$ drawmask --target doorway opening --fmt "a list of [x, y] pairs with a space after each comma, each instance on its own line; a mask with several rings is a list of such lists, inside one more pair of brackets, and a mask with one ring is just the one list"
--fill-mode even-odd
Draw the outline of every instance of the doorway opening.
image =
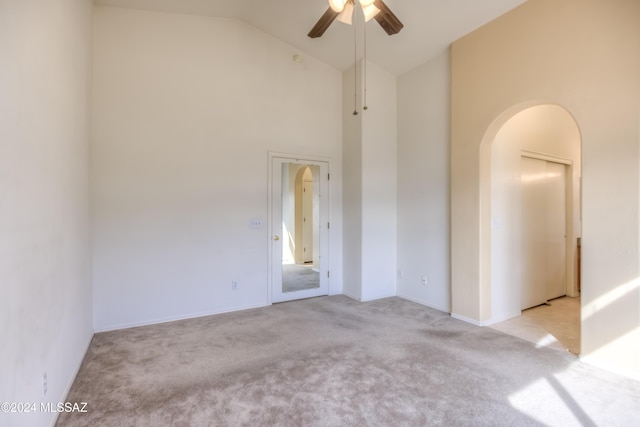
[[[567, 313], [566, 319], [574, 319], [562, 330], [578, 340], [580, 332], [579, 301], [579, 241], [581, 234], [580, 196], [581, 192], [581, 142], [579, 129], [573, 117], [561, 105], [543, 104], [521, 108], [498, 119], [503, 121], [493, 136], [488, 136], [481, 147], [481, 255], [483, 289], [486, 290], [491, 312], [489, 324], [496, 326], [507, 319], [524, 318], [530, 323], [545, 316], [521, 316], [522, 310], [543, 305], [558, 297], [576, 298], [572, 304], [551, 303], [574, 311], [578, 308], [578, 313]], [[533, 327], [544, 330], [544, 341], [557, 341], [544, 321]]]
[[270, 286], [272, 303], [325, 295], [328, 295], [328, 211], [328, 163], [323, 161], [280, 157], [271, 157], [271, 217], [270, 221], [272, 240], [270, 252], [271, 262]]

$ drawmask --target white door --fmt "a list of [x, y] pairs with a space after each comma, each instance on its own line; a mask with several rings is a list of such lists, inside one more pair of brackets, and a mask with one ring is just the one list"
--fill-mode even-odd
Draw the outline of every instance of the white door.
[[566, 166], [555, 162], [547, 162], [547, 168], [548, 185], [547, 200], [547, 234], [548, 238], [547, 247], [547, 270], [548, 278], [546, 292], [547, 299], [552, 299], [566, 295], [566, 252], [567, 248], [566, 241]]
[[566, 295], [566, 178], [565, 165], [558, 163], [523, 156], [521, 162], [522, 202], [522, 270], [521, 293], [521, 308], [524, 309], [545, 303], [547, 300]]
[[[329, 164], [323, 161], [302, 160], [280, 157], [271, 157], [271, 212], [270, 225], [271, 237], [270, 252], [271, 266], [270, 283], [272, 303], [325, 295], [328, 295], [328, 255], [329, 251], [328, 232], [329, 223], [328, 218], [329, 211], [328, 202], [328, 176]], [[317, 265], [309, 266], [296, 264], [291, 254], [295, 252], [295, 237], [295, 220], [291, 220], [295, 215], [295, 177], [296, 171], [309, 166], [312, 172], [314, 184], [318, 180], [317, 192], [312, 199], [318, 203], [318, 221], [313, 223], [314, 231], [309, 239], [316, 235], [318, 242], [312, 242], [311, 247], [318, 246]]]

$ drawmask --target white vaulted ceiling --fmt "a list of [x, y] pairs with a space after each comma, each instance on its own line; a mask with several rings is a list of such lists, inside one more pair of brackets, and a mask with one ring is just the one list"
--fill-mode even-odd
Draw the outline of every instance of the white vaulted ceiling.
[[[388, 36], [374, 19], [367, 24], [367, 58], [395, 75], [400, 75], [425, 62], [441, 52], [453, 41], [525, 2], [525, 0], [384, 0], [386, 4], [405, 25], [398, 35]], [[335, 21], [321, 38], [311, 39], [306, 35], [328, 7], [327, 0], [93, 0], [96, 5], [186, 14], [203, 15], [242, 20], [341, 70], [348, 68], [354, 61], [354, 28]], [[362, 41], [362, 25], [358, 36]]]

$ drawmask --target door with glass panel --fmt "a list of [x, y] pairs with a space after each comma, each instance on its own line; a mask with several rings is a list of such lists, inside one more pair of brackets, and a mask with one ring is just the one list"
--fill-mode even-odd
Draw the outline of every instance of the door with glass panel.
[[328, 179], [328, 162], [273, 157], [271, 167], [272, 179], [271, 198], [271, 287], [272, 303], [319, 296], [328, 294]]

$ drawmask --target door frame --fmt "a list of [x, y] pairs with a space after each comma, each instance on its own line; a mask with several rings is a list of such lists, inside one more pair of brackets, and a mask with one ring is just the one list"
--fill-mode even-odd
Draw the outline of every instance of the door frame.
[[281, 254], [274, 254], [273, 237], [276, 231], [273, 226], [274, 216], [274, 205], [273, 201], [274, 197], [274, 169], [273, 165], [275, 159], [280, 159], [294, 163], [309, 164], [326, 164], [328, 179], [326, 190], [326, 194], [320, 194], [321, 201], [326, 207], [326, 220], [327, 224], [320, 223], [319, 225], [325, 232], [321, 234], [321, 246], [320, 275], [325, 275], [323, 279], [327, 282], [326, 291], [327, 296], [331, 294], [331, 278], [329, 272], [329, 268], [331, 260], [331, 242], [329, 230], [331, 219], [331, 206], [330, 202], [331, 184], [329, 177], [331, 173], [331, 160], [325, 157], [319, 156], [274, 152], [268, 152], [268, 175], [267, 179], [268, 187], [267, 191], [268, 197], [268, 232], [267, 236], [268, 242], [268, 282], [267, 291], [268, 303], [272, 304], [280, 301], [274, 301], [273, 282], [274, 270], [273, 272], [274, 261], [276, 257], [281, 258]]

